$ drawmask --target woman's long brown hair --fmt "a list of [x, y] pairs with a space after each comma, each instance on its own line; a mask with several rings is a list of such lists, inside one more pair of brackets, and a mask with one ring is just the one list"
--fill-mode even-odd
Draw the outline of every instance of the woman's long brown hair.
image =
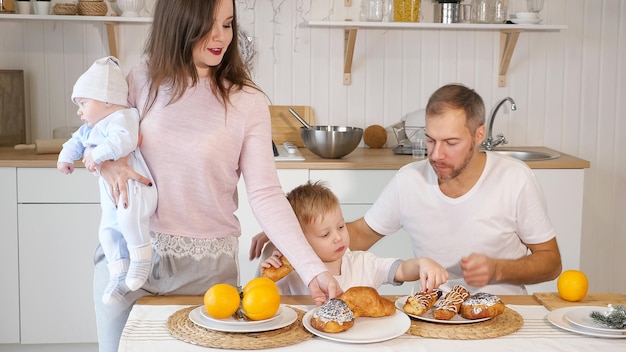
[[221, 1], [232, 1], [234, 13], [232, 25], [233, 37], [220, 64], [210, 69], [211, 89], [226, 106], [230, 103], [230, 94], [246, 86], [261, 90], [252, 81], [239, 53], [238, 42], [238, 29], [236, 8], [234, 0], [158, 0], [155, 7], [152, 27], [144, 51], [147, 57], [150, 82], [148, 98], [146, 102], [144, 114], [152, 107], [161, 89], [167, 89], [171, 91], [170, 104], [180, 99], [188, 88], [195, 87], [199, 81], [199, 77], [193, 61], [193, 48], [204, 39], [211, 29], [214, 21], [216, 11]]

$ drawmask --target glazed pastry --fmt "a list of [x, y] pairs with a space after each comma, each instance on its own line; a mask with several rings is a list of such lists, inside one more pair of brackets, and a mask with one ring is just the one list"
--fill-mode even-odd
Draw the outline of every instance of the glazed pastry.
[[436, 289], [429, 293], [425, 292], [419, 292], [413, 295], [408, 295], [406, 302], [403, 307], [403, 310], [411, 315], [420, 316], [433, 307], [436, 301], [440, 298], [441, 294], [442, 294], [440, 290]]
[[478, 319], [490, 317], [494, 317], [503, 313], [505, 306], [498, 296], [489, 293], [479, 292], [470, 297], [462, 303], [460, 313], [463, 318], [470, 319]]
[[331, 299], [322, 305], [313, 315], [310, 320], [310, 323], [312, 327], [320, 331], [330, 333], [336, 333], [348, 330], [353, 326], [355, 317], [353, 313], [343, 300], [335, 298], [336, 299]]
[[355, 317], [376, 317], [389, 316], [395, 314], [396, 308], [393, 302], [379, 295], [375, 288], [363, 286], [356, 286], [348, 289], [339, 297], [344, 301], [353, 312]]
[[284, 255], [280, 257], [280, 259], [284, 265], [278, 268], [271, 266], [269, 268], [265, 268], [262, 272], [262, 276], [270, 279], [276, 282], [286, 276], [294, 270], [293, 266], [291, 264]]
[[442, 298], [435, 303], [434, 308], [432, 314], [435, 319], [442, 320], [449, 320], [455, 316], [459, 311], [462, 304], [470, 295], [468, 290], [464, 287], [460, 285], [455, 285], [451, 291], [449, 292]]

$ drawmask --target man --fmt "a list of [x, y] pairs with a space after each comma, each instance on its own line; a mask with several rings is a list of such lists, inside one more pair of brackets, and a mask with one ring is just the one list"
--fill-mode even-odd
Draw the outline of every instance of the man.
[[[545, 198], [534, 175], [525, 163], [515, 159], [488, 152], [479, 152], [478, 148], [485, 136], [485, 109], [481, 97], [472, 90], [460, 85], [445, 85], [432, 94], [426, 108], [426, 136], [428, 152], [428, 159], [412, 163], [400, 169], [365, 216], [347, 225], [350, 233], [352, 250], [367, 250], [385, 234], [391, 234], [403, 229], [409, 234], [415, 257], [427, 256], [438, 262], [448, 270], [451, 279], [441, 288], [448, 291], [454, 284], [462, 284], [472, 292], [484, 291], [496, 294], [526, 294], [525, 285], [552, 280], [561, 273], [561, 260], [554, 229], [547, 214]], [[422, 278], [422, 289], [433, 289], [427, 278]]]

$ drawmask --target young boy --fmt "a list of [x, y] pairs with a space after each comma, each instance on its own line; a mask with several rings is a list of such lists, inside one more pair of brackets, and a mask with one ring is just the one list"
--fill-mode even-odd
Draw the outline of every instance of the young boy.
[[[82, 158], [86, 168], [95, 174], [98, 165], [107, 160], [115, 160], [129, 155], [128, 162], [136, 170], [152, 180], [147, 166], [137, 146], [139, 138], [139, 115], [136, 109], [127, 107], [128, 86], [117, 58], [109, 56], [98, 60], [76, 81], [71, 98], [78, 107], [77, 114], [84, 123], [63, 146], [58, 158], [57, 169], [66, 174], [71, 174], [74, 170], [74, 161]], [[119, 185], [108, 185], [101, 176], [99, 180], [102, 213], [99, 231], [99, 240], [108, 262], [110, 280], [102, 298], [105, 304], [116, 304], [130, 290], [138, 290], [147, 279], [151, 267], [152, 257], [152, 249], [148, 227], [149, 219], [156, 209], [157, 195], [156, 187], [148, 187], [133, 180], [128, 181], [128, 204], [116, 206], [116, 200], [119, 196]]]
[[[447, 281], [448, 275], [446, 269], [430, 258], [413, 258], [404, 261], [396, 258], [380, 258], [370, 252], [362, 251], [348, 251], [350, 238], [340, 206], [339, 201], [332, 191], [319, 182], [309, 183], [297, 187], [286, 195], [299, 221], [306, 238], [316, 253], [335, 277], [344, 291], [353, 286], [366, 286], [377, 288], [383, 284], [399, 285], [406, 281], [413, 281], [421, 279], [424, 290], [436, 288]], [[308, 287], [301, 279], [296, 272], [292, 272], [277, 282], [281, 294], [292, 295], [308, 294]], [[273, 249], [272, 255], [260, 264], [262, 271], [271, 267], [277, 268], [283, 265], [280, 258], [282, 254], [271, 246], [269, 250]]]

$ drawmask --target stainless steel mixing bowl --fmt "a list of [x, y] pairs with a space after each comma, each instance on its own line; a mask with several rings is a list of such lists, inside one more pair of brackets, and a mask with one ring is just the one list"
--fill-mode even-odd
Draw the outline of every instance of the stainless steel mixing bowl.
[[310, 126], [309, 128], [301, 127], [301, 137], [306, 147], [315, 154], [323, 158], [335, 159], [340, 158], [354, 151], [359, 144], [363, 135], [363, 128], [340, 126]]

